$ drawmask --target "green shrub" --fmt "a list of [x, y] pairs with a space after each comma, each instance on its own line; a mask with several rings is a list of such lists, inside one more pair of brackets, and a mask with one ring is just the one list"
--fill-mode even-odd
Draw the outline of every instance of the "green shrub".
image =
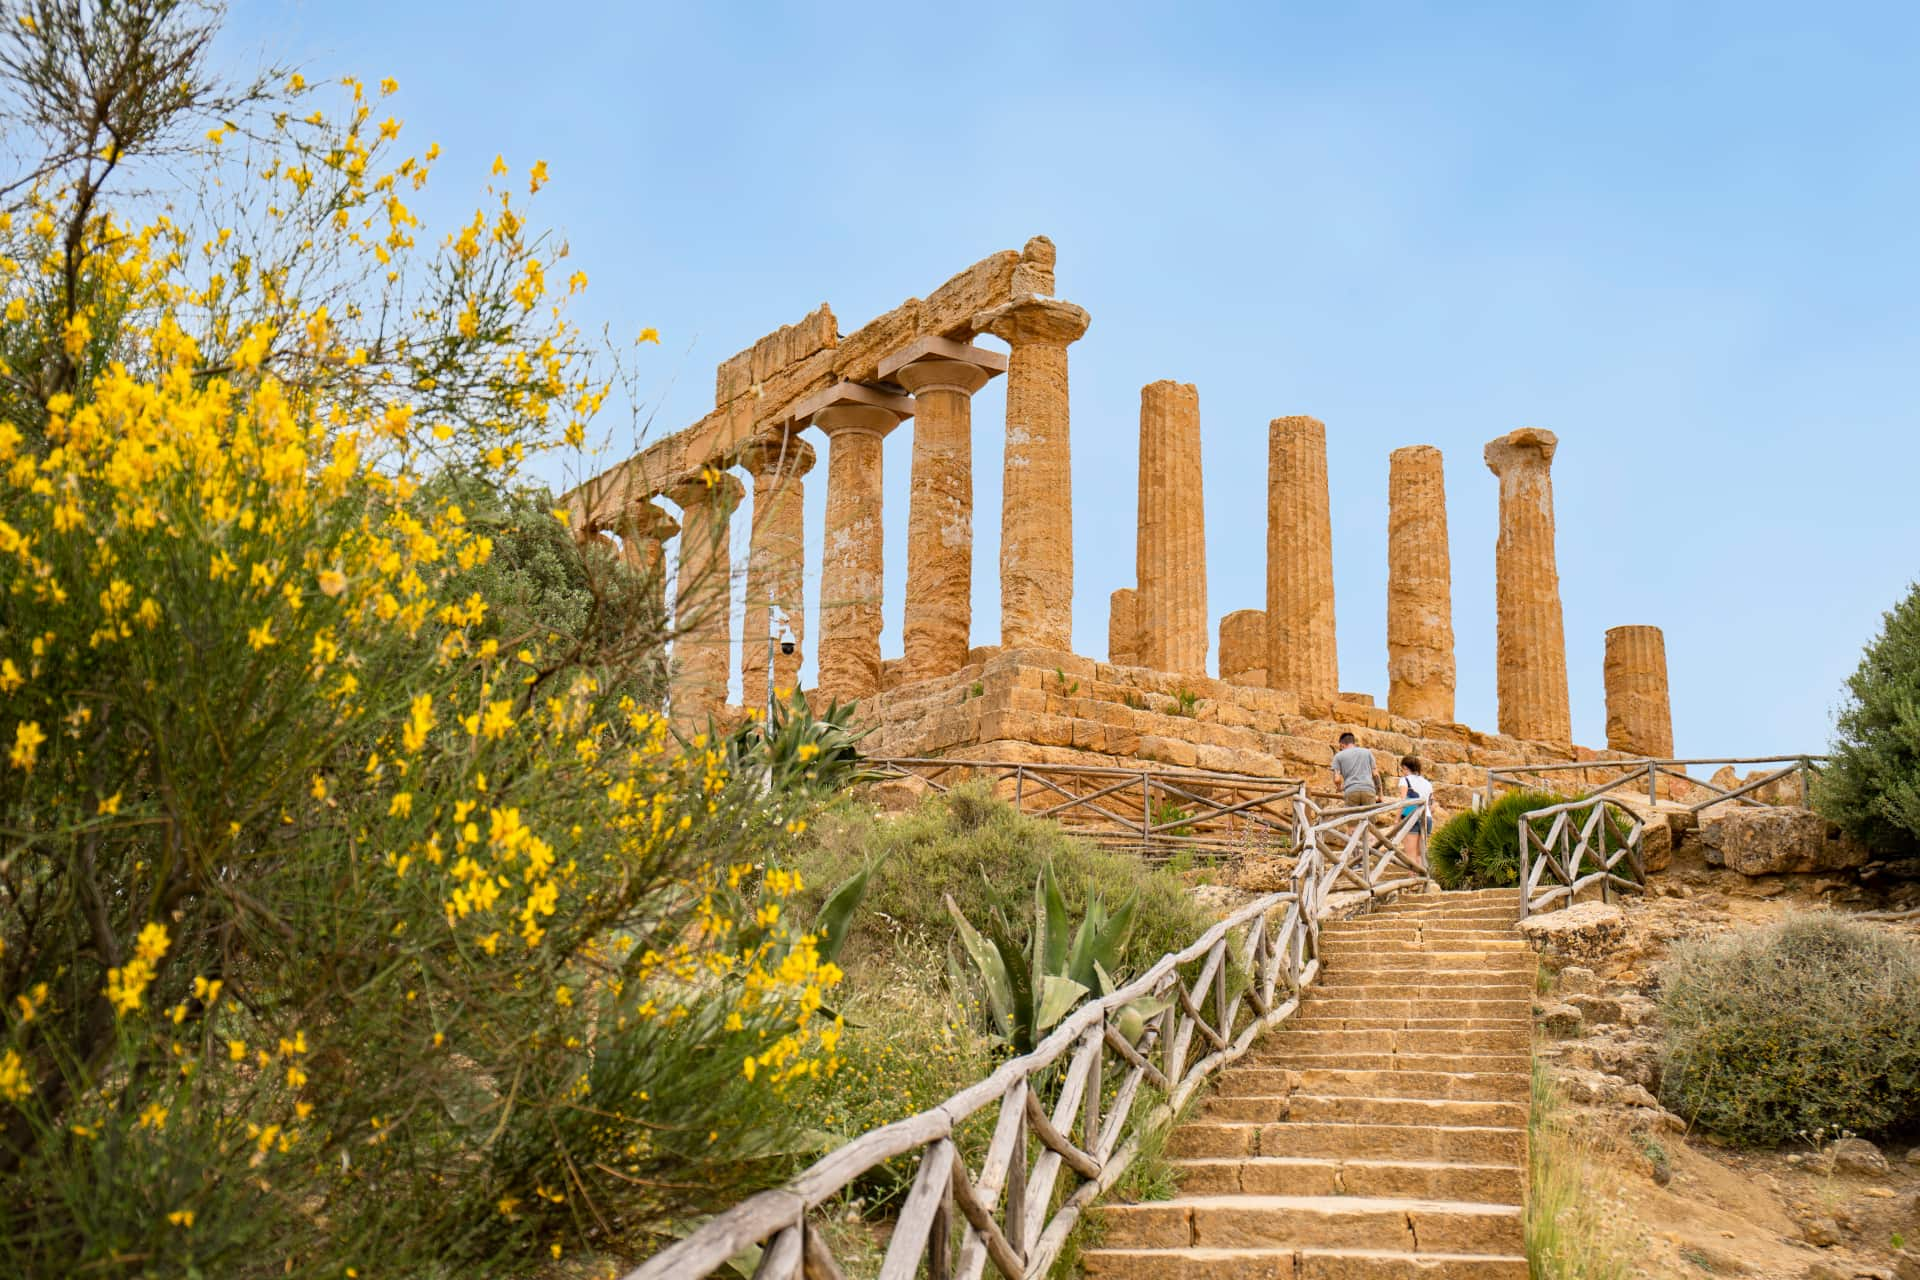
[[[1444, 889], [1473, 889], [1511, 887], [1520, 883], [1519, 820], [1526, 812], [1565, 803], [1569, 797], [1542, 791], [1517, 791], [1504, 794], [1484, 810], [1457, 812], [1434, 832], [1425, 854], [1435, 879]], [[1629, 823], [1610, 806], [1603, 820], [1607, 828], [1606, 848], [1610, 851], [1626, 843]], [[1551, 830], [1553, 818], [1534, 820], [1535, 834], [1544, 840]], [[1599, 859], [1591, 853], [1581, 860], [1581, 875], [1599, 869]], [[1570, 819], [1584, 824], [1589, 815], [1576, 812]], [[1624, 864], [1615, 870], [1630, 877], [1630, 870]]]
[[1892, 857], [1920, 857], [1920, 584], [1913, 586], [1905, 599], [1885, 615], [1883, 631], [1866, 649], [1857, 671], [1847, 680], [1848, 697], [1839, 714], [1830, 762], [1816, 788], [1815, 803], [1824, 816], [1877, 852]]
[[1455, 814], [1436, 829], [1426, 847], [1426, 859], [1431, 873], [1443, 889], [1455, 890], [1467, 887], [1468, 860], [1480, 823], [1480, 812], [1472, 810], [1464, 810]]
[[1051, 863], [1070, 913], [1081, 916], [1094, 896], [1116, 904], [1139, 892], [1133, 931], [1119, 958], [1123, 969], [1137, 973], [1162, 956], [1191, 942], [1212, 923], [1177, 876], [1149, 867], [1134, 855], [1110, 852], [1068, 834], [1051, 822], [1022, 815], [977, 784], [926, 800], [915, 812], [882, 820], [848, 805], [819, 817], [808, 830], [809, 844], [795, 852], [796, 865], [812, 891], [841, 882], [867, 864], [876, 865], [863, 910], [856, 915], [850, 953], [891, 949], [902, 934], [943, 949], [954, 928], [943, 901], [948, 893], [968, 920], [987, 920], [996, 910], [1018, 924], [1031, 918], [1034, 881]]
[[1914, 994], [1920, 991], [1920, 947], [1882, 928], [1829, 915], [1802, 915], [1768, 926], [1682, 944], [1667, 965], [1661, 1003], [1667, 1031], [1661, 1093], [1666, 1105], [1711, 1131], [1747, 1143], [1776, 1144], [1819, 1130], [1875, 1135], [1920, 1121], [1920, 1018], [1915, 1017]]

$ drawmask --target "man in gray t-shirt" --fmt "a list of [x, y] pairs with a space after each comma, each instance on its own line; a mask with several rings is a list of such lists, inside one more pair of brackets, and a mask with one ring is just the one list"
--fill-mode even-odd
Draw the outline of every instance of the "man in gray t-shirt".
[[1379, 797], [1379, 780], [1374, 758], [1370, 750], [1358, 746], [1354, 735], [1350, 732], [1340, 734], [1339, 747], [1331, 762], [1337, 786], [1347, 807], [1377, 804]]

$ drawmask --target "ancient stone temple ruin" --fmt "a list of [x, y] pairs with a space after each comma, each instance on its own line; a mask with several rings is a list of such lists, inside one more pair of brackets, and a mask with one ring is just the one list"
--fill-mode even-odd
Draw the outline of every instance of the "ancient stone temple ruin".
[[[773, 653], [775, 683], [794, 687], [810, 642], [817, 653], [817, 695], [858, 702], [870, 755], [1089, 765], [1138, 763], [1323, 785], [1334, 737], [1352, 729], [1387, 769], [1403, 753], [1424, 757], [1444, 805], [1462, 805], [1487, 766], [1672, 753], [1664, 643], [1656, 627], [1617, 627], [1606, 634], [1607, 751], [1575, 747], [1572, 740], [1550, 472], [1557, 441], [1549, 431], [1523, 427], [1488, 442], [1483, 460], [1498, 479], [1497, 612], [1499, 732], [1457, 724], [1451, 567], [1442, 454], [1427, 444], [1394, 449], [1389, 459], [1386, 705], [1339, 688], [1325, 425], [1308, 415], [1275, 416], [1269, 425], [1265, 608], [1233, 608], [1219, 619], [1217, 679], [1210, 676], [1199, 390], [1180, 381], [1152, 380], [1141, 389], [1136, 582], [1111, 591], [1106, 660], [1071, 653], [1073, 590], [1069, 349], [1089, 331], [1089, 313], [1055, 294], [1055, 246], [1038, 236], [1018, 252], [998, 252], [844, 336], [827, 305], [720, 364], [713, 411], [576, 489], [568, 498], [581, 537], [616, 537], [629, 564], [673, 579], [675, 720], [690, 727], [743, 714], [726, 703], [735, 650], [730, 604], [744, 590], [745, 632], [737, 660], [749, 704], [765, 690], [769, 605], [787, 617], [792, 652]], [[972, 646], [974, 394], [994, 378], [1006, 378], [998, 645]], [[883, 522], [905, 518], [908, 533], [902, 656], [881, 653]], [[803, 484], [825, 449], [826, 510], [815, 634], [805, 627]], [[904, 425], [912, 434], [909, 510], [883, 509], [882, 441]], [[751, 549], [743, 565], [729, 563], [729, 524], [747, 489], [752, 484]]]

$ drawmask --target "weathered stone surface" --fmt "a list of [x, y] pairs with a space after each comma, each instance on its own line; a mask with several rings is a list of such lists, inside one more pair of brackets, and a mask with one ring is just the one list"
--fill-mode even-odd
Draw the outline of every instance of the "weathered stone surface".
[[670, 696], [673, 719], [686, 724], [697, 724], [726, 707], [732, 639], [730, 620], [731, 570], [729, 555], [729, 521], [745, 490], [740, 481], [725, 472], [709, 469], [668, 489], [666, 495], [682, 509], [674, 607], [673, 678]]
[[821, 407], [811, 418], [829, 437], [828, 498], [822, 563], [818, 689], [825, 695], [842, 701], [867, 698], [881, 689], [880, 633], [882, 624], [882, 445], [884, 436], [899, 423], [900, 410], [871, 403], [848, 402]]
[[1419, 445], [1394, 450], [1390, 456], [1387, 628], [1388, 636], [1389, 712], [1411, 719], [1452, 722], [1455, 712], [1455, 662], [1451, 607], [1450, 559], [1441, 451], [1431, 446]]
[[1207, 651], [1206, 565], [1198, 395], [1194, 385], [1162, 380], [1141, 389], [1136, 573], [1140, 665], [1161, 671], [1204, 676]]
[[1083, 308], [1051, 298], [1025, 297], [983, 311], [974, 317], [975, 329], [1003, 338], [1012, 348], [1008, 370], [1001, 548], [1001, 641], [1007, 647], [1071, 648], [1073, 576], [1070, 421], [1067, 346], [1085, 334], [1091, 319]]
[[1613, 750], [1657, 758], [1671, 758], [1673, 750], [1671, 716], [1664, 637], [1660, 628], [1652, 626], [1621, 626], [1607, 630], [1604, 662], [1608, 747]]
[[1007, 364], [1000, 354], [942, 338], [921, 338], [879, 367], [915, 395], [904, 634], [905, 666], [909, 679], [922, 679], [951, 672], [966, 664], [971, 620], [973, 526], [971, 396]]
[[769, 601], [784, 614], [793, 639], [793, 654], [782, 653], [778, 644], [773, 646], [773, 680], [775, 691], [796, 689], [804, 656], [805, 622], [803, 587], [805, 550], [803, 478], [816, 462], [813, 446], [784, 432], [780, 437], [758, 440], [740, 452], [740, 462], [753, 479], [752, 543], [748, 562], [741, 660], [743, 705], [758, 706], [766, 699], [768, 637], [770, 632]]
[[1138, 599], [1136, 588], [1118, 588], [1110, 594], [1108, 635], [1109, 639], [1109, 660], [1114, 666], [1141, 666], [1138, 633]]
[[1221, 680], [1234, 684], [1260, 687], [1266, 685], [1267, 635], [1266, 614], [1264, 610], [1247, 609], [1234, 611], [1223, 616], [1220, 623], [1219, 667]]
[[1568, 908], [1530, 916], [1518, 922], [1521, 935], [1549, 961], [1591, 967], [1594, 961], [1604, 958], [1626, 941], [1628, 928], [1624, 911], [1610, 903], [1588, 902]]
[[1869, 1141], [1856, 1137], [1846, 1137], [1831, 1143], [1822, 1154], [1824, 1165], [1837, 1172], [1867, 1177], [1885, 1177], [1890, 1171], [1890, 1164], [1879, 1148]]
[[1857, 869], [1871, 860], [1869, 851], [1816, 813], [1796, 807], [1736, 808], [1702, 824], [1698, 832], [1710, 865], [1721, 865], [1749, 876], [1786, 873], [1806, 873]]
[[795, 325], [785, 325], [758, 340], [748, 348], [721, 362], [716, 371], [715, 406], [722, 406], [752, 391], [753, 387], [791, 365], [839, 344], [837, 322], [828, 304], [824, 303]]
[[1579, 1008], [1569, 1003], [1555, 1003], [1544, 1007], [1536, 1014], [1536, 1022], [1548, 1036], [1565, 1037], [1579, 1034], [1583, 1026], [1583, 1016]]
[[1484, 454], [1487, 466], [1500, 479], [1499, 534], [1497, 549], [1497, 680], [1500, 732], [1513, 737], [1560, 744], [1571, 743], [1571, 731], [1563, 619], [1557, 571], [1550, 465], [1558, 438], [1545, 429], [1521, 428], [1486, 444]]
[[1292, 691], [1304, 696], [1331, 699], [1338, 689], [1330, 517], [1324, 423], [1308, 416], [1275, 417], [1270, 424], [1267, 544], [1268, 681], [1271, 687]]

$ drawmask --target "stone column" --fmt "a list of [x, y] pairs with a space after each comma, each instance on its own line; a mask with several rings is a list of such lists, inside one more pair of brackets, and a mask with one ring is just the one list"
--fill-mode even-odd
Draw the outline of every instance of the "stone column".
[[740, 462], [753, 478], [752, 541], [748, 564], [741, 661], [743, 706], [762, 707], [766, 699], [769, 599], [786, 615], [794, 643], [794, 653], [785, 655], [775, 646], [773, 661], [775, 691], [796, 689], [804, 653], [804, 476], [815, 464], [814, 448], [788, 432], [776, 437], [754, 440], [741, 451]]
[[1670, 699], [1663, 632], [1657, 626], [1619, 626], [1606, 631], [1604, 668], [1607, 717], [1608, 749], [1662, 759], [1673, 757]]
[[1570, 716], [1563, 619], [1557, 575], [1550, 467], [1558, 437], [1546, 430], [1522, 427], [1485, 445], [1484, 461], [1499, 479], [1499, 531], [1497, 549], [1497, 678], [1500, 732], [1517, 738], [1561, 744], [1571, 743]]
[[1267, 546], [1267, 670], [1269, 687], [1330, 700], [1338, 693], [1338, 684], [1329, 500], [1324, 424], [1308, 416], [1286, 416], [1270, 422]]
[[1418, 445], [1396, 449], [1390, 454], [1387, 618], [1389, 713], [1414, 720], [1452, 722], [1455, 718], [1456, 669], [1451, 611], [1450, 557], [1441, 452], [1432, 446]]
[[1194, 385], [1162, 380], [1141, 389], [1136, 562], [1140, 664], [1157, 671], [1204, 676], [1208, 650], [1204, 526], [1198, 395]]
[[1008, 365], [1005, 355], [941, 337], [922, 337], [880, 363], [878, 373], [899, 383], [913, 394], [915, 407], [904, 620], [904, 656], [907, 679], [922, 679], [949, 673], [966, 665], [970, 643], [973, 498], [972, 485], [971, 396]]
[[1068, 369], [1067, 346], [1085, 333], [1091, 318], [1077, 304], [1028, 295], [975, 315], [973, 328], [1005, 339], [1012, 348], [1008, 372], [1001, 549], [1001, 646], [1070, 650], [1071, 642], [1073, 568]]
[[828, 489], [821, 587], [818, 687], [823, 694], [842, 702], [867, 698], [880, 689], [883, 570], [882, 477], [884, 436], [914, 411], [910, 399], [843, 382], [803, 401], [795, 410], [795, 423], [817, 425], [829, 438]]
[[693, 727], [726, 706], [732, 637], [730, 623], [731, 583], [729, 521], [744, 491], [736, 477], [710, 466], [700, 474], [678, 482], [664, 492], [682, 510], [674, 611], [674, 672], [670, 696], [673, 719]]
[[1139, 653], [1137, 592], [1135, 588], [1121, 588], [1111, 592], [1109, 616], [1109, 663], [1121, 666], [1141, 666]]
[[680, 525], [672, 516], [651, 502], [636, 502], [623, 513], [615, 529], [621, 540], [621, 553], [624, 563], [648, 584], [656, 614], [664, 619], [664, 591], [666, 576], [664, 542], [680, 532]]
[[1228, 613], [1221, 618], [1219, 644], [1219, 673], [1222, 681], [1246, 686], [1261, 687], [1267, 686], [1267, 616], [1264, 610], [1245, 609]]

